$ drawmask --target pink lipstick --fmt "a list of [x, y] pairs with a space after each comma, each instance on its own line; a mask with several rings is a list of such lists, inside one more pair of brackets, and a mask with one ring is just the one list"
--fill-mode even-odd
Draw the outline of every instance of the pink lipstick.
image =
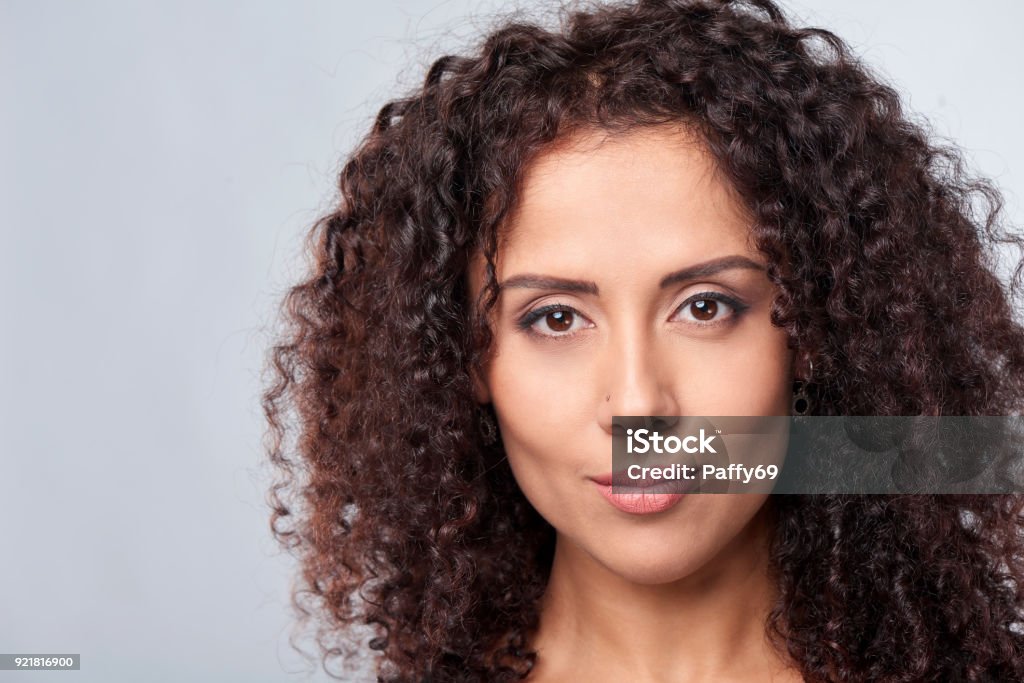
[[683, 488], [692, 489], [692, 487], [677, 481], [656, 481], [650, 480], [630, 481], [629, 485], [617, 484], [614, 488], [620, 492], [613, 493], [613, 480], [617, 482], [623, 481], [622, 472], [615, 475], [610, 473], [591, 478], [598, 490], [612, 506], [624, 512], [639, 515], [652, 514], [670, 509], [678, 503], [684, 496]]

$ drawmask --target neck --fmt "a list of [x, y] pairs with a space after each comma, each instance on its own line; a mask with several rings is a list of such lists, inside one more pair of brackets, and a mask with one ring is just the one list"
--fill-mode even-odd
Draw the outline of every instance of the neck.
[[765, 620], [776, 592], [768, 573], [767, 541], [769, 530], [765, 505], [746, 528], [698, 572], [670, 583], [651, 585], [634, 583], [610, 571], [577, 545], [559, 534], [547, 590], [542, 601], [540, 625], [531, 643], [538, 650], [538, 678], [561, 671], [574, 671], [581, 680], [581, 665], [594, 674], [591, 680], [632, 680], [687, 681], [720, 679], [724, 674], [740, 679], [763, 678], [767, 672], [780, 672], [786, 667], [781, 656], [770, 645], [765, 634]]

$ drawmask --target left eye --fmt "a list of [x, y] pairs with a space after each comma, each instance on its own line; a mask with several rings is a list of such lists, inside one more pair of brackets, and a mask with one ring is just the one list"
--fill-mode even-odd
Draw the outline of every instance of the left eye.
[[738, 308], [721, 296], [710, 293], [701, 293], [684, 302], [677, 310], [686, 318], [698, 324], [705, 324], [717, 322], [723, 320], [736, 312]]

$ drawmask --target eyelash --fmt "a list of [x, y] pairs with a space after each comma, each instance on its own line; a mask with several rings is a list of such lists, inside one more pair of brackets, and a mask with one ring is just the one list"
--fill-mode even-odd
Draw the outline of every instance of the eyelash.
[[[732, 314], [725, 319], [702, 323], [689, 323], [703, 328], [714, 327], [735, 322], [742, 316], [749, 307], [747, 304], [719, 292], [711, 291], [704, 291], [693, 295], [679, 305], [674, 311], [677, 312], [697, 301], [704, 300], [713, 300], [717, 302], [724, 303], [732, 309]], [[519, 329], [529, 334], [546, 339], [553, 338], [564, 338], [576, 336], [577, 332], [566, 334], [549, 334], [533, 331], [534, 324], [549, 313], [560, 311], [569, 312], [575, 316], [586, 317], [570, 306], [556, 303], [543, 306], [528, 312], [519, 319], [516, 324]]]

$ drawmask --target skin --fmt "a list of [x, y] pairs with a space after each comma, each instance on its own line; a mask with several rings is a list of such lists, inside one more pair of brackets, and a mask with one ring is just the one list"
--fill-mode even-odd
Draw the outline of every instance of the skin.
[[[475, 381], [477, 401], [493, 404], [510, 465], [523, 494], [557, 532], [555, 559], [541, 609], [541, 623], [530, 643], [540, 654], [530, 681], [802, 681], [765, 638], [763, 622], [774, 592], [766, 570], [767, 496], [759, 494], [689, 495], [666, 511], [640, 516], [618, 510], [600, 495], [591, 477], [610, 472], [613, 415], [789, 415], [793, 374], [800, 371], [784, 332], [770, 324], [769, 311], [776, 290], [763, 273], [764, 258], [749, 242], [750, 218], [697, 139], [683, 127], [659, 127], [609, 137], [591, 130], [559, 142], [527, 168], [518, 209], [503, 231], [496, 262], [496, 276], [503, 289], [493, 315], [494, 353]], [[663, 277], [684, 268], [728, 257], [743, 257], [758, 267], [733, 267], [660, 286]], [[483, 259], [478, 253], [469, 271], [470, 291], [475, 300], [483, 284]], [[587, 281], [597, 292], [521, 278], [526, 275]], [[535, 319], [526, 330], [517, 324], [526, 314], [553, 303], [562, 308]], [[709, 310], [706, 291], [741, 301], [743, 312], [721, 299]]]

